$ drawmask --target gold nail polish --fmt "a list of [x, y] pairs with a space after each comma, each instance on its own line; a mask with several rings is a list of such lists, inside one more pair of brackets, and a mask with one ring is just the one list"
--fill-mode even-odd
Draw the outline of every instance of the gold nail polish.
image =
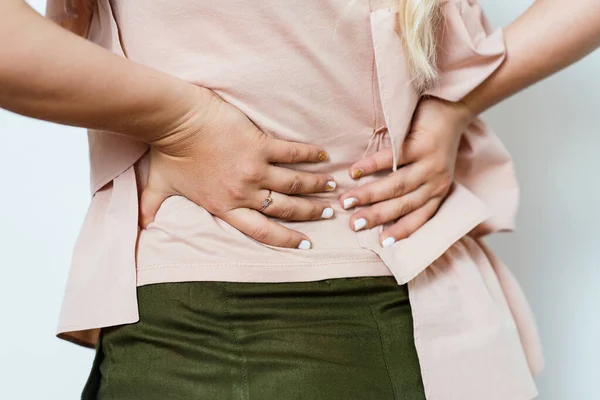
[[331, 191], [335, 190], [337, 186], [336, 182], [332, 181], [330, 181], [326, 183], [325, 190], [327, 191]]
[[352, 170], [352, 177], [353, 179], [357, 179], [361, 177], [362, 176], [364, 171], [361, 169], [354, 169], [356, 170]]
[[318, 153], [318, 160], [322, 162], [323, 161], [327, 160], [328, 156], [328, 154], [326, 152], [322, 151]]

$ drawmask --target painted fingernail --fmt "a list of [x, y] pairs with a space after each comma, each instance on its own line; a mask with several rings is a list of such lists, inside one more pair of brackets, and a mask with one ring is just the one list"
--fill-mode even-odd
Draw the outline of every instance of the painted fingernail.
[[327, 219], [331, 218], [334, 214], [334, 212], [333, 208], [329, 207], [328, 207], [324, 209], [322, 213], [321, 218]]
[[353, 197], [349, 198], [348, 198], [343, 201], [343, 207], [344, 209], [348, 209], [355, 206], [358, 202], [358, 199]]
[[387, 248], [391, 246], [396, 242], [395, 238], [391, 237], [388, 237], [382, 241], [382, 247]]
[[357, 179], [361, 177], [363, 175], [364, 171], [365, 170], [358, 168], [360, 169], [356, 169], [352, 170], [351, 175], [353, 179]]
[[304, 250], [311, 249], [311, 242], [307, 240], [302, 240], [298, 246], [298, 249]]
[[354, 230], [357, 231], [358, 231], [364, 228], [367, 224], [367, 220], [363, 218], [359, 218], [361, 219], [357, 219], [354, 223]]
[[327, 191], [333, 191], [335, 190], [337, 186], [336, 182], [332, 181], [328, 181], [326, 184], [325, 189]]
[[328, 156], [328, 154], [326, 152], [322, 151], [320, 151], [318, 155], [318, 160], [322, 162], [323, 161], [327, 160]]

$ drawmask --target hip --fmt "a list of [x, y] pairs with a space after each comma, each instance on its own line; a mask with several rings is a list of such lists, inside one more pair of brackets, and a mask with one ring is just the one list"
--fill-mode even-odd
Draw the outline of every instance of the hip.
[[83, 399], [186, 399], [199, 398], [224, 400], [257, 398], [264, 399], [414, 399], [424, 398], [419, 365], [414, 343], [411, 309], [406, 285], [399, 286], [391, 276], [328, 279], [306, 282], [259, 283], [217, 281], [202, 282], [163, 283], [138, 287], [139, 323], [103, 329], [96, 357]]

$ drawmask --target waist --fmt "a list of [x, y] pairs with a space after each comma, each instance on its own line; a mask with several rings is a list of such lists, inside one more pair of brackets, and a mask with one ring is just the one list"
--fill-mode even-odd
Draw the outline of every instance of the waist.
[[138, 268], [151, 268], [163, 265], [225, 265], [229, 264], [258, 266], [281, 265], [306, 265], [339, 263], [380, 261], [376, 254], [361, 247], [357, 235], [349, 226], [349, 219], [352, 213], [341, 208], [336, 200], [331, 203], [335, 211], [334, 218], [304, 222], [276, 221], [288, 228], [302, 232], [310, 238], [313, 246], [310, 250], [291, 249], [267, 245], [254, 240], [184, 197], [174, 196], [165, 201], [158, 212], [155, 221], [139, 234], [137, 258]]

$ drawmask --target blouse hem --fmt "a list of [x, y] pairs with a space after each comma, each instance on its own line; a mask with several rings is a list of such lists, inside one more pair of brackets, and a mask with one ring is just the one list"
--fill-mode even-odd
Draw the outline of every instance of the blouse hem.
[[241, 263], [230, 262], [226, 263], [167, 263], [137, 268], [137, 286], [166, 282], [205, 281], [258, 282], [270, 283], [279, 282], [297, 282], [365, 276], [393, 276], [392, 272], [380, 259], [366, 258], [359, 259], [333, 260], [318, 261], [309, 263], [274, 263], [270, 264], [245, 262]]

